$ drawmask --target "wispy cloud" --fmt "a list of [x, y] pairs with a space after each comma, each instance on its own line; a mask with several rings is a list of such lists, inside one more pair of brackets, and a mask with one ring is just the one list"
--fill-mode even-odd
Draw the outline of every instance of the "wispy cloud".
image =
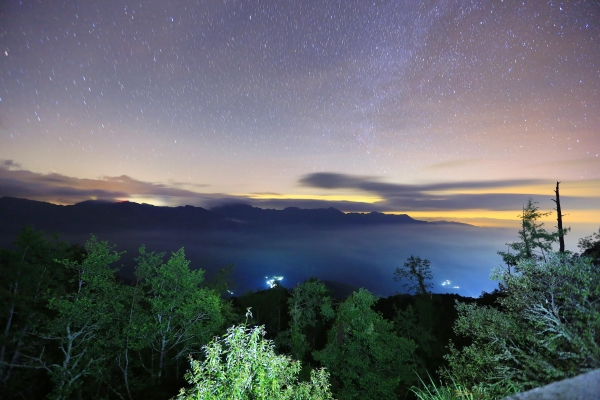
[[437, 163], [433, 164], [428, 167], [430, 169], [435, 169], [446, 170], [450, 168], [457, 168], [472, 167], [473, 165], [482, 161], [481, 159], [470, 159], [466, 160], [455, 160]]
[[[555, 182], [547, 180], [534, 179], [514, 180], [480, 181], [463, 181], [425, 184], [421, 185], [397, 184], [383, 182], [375, 177], [365, 177], [335, 173], [314, 173], [303, 176], [298, 182], [301, 186], [332, 190], [339, 189], [353, 189], [379, 195], [383, 200], [377, 205], [390, 211], [431, 210], [460, 210], [469, 209], [492, 210], [519, 210], [529, 197], [538, 197], [537, 195], [524, 193], [505, 193], [505, 188], [524, 188], [542, 185], [548, 185], [548, 195], [552, 196]], [[568, 202], [570, 207], [576, 209], [590, 209], [597, 208], [599, 198], [570, 196], [562, 196], [563, 201]], [[451, 193], [468, 190], [479, 191], [485, 191], [488, 193]]]

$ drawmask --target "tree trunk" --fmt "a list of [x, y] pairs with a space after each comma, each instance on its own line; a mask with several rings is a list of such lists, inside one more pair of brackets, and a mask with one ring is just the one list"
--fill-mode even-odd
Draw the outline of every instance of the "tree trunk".
[[562, 216], [560, 202], [559, 190], [559, 186], [560, 182], [557, 182], [555, 192], [556, 198], [551, 200], [556, 203], [557, 219], [558, 224], [557, 229], [558, 227], [559, 241], [559, 252], [564, 254], [565, 249], [564, 236], [562, 220]]

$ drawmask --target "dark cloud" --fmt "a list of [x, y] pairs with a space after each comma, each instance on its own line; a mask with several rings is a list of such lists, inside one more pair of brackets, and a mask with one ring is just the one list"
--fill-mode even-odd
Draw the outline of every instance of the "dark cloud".
[[19, 169], [21, 168], [21, 164], [17, 163], [12, 160], [8, 159], [9, 160], [0, 160], [0, 168], [13, 169]]
[[133, 196], [180, 198], [195, 198], [198, 194], [192, 191], [170, 187], [163, 184], [140, 181], [125, 175], [117, 177], [102, 177], [98, 179], [81, 179], [54, 173], [50, 174], [37, 173], [25, 170], [13, 170], [12, 167], [18, 165], [10, 160], [6, 160], [0, 166], [0, 196], [8, 196], [25, 198], [65, 204], [72, 204], [83, 201], [93, 199], [112, 201], [129, 198]]
[[[502, 189], [518, 187], [524, 188], [541, 185], [547, 185], [549, 189], [549, 197], [552, 197], [552, 192], [555, 182], [549, 180], [535, 179], [523, 179], [488, 181], [474, 181], [435, 183], [416, 185], [385, 183], [374, 177], [365, 177], [334, 173], [314, 173], [303, 176], [299, 181], [301, 186], [325, 189], [354, 189], [378, 195], [384, 200], [377, 203], [376, 207], [387, 211], [420, 210], [418, 211], [479, 209], [492, 210], [519, 210], [529, 197], [536, 198], [540, 195], [530, 194], [493, 193], [494, 189]], [[561, 196], [572, 208], [585, 209], [597, 208], [598, 198], [585, 197]], [[472, 194], [436, 194], [430, 192], [441, 191], [471, 190], [486, 189], [492, 193]]]
[[303, 186], [332, 189], [341, 188], [346, 188], [359, 189], [380, 194], [390, 193], [390, 194], [413, 193], [419, 193], [424, 191], [441, 190], [484, 189], [501, 188], [519, 186], [527, 186], [541, 184], [552, 184], [550, 180], [532, 179], [523, 179], [488, 181], [471, 181], [455, 182], [435, 183], [420, 185], [394, 184], [381, 182], [379, 178], [373, 177], [364, 177], [345, 174], [323, 172], [305, 175], [298, 182]]

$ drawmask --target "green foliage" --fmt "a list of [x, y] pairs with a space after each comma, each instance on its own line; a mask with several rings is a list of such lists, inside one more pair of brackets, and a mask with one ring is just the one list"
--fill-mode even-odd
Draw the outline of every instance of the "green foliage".
[[[2, 282], [0, 286], [2, 331], [0, 358], [1, 391], [33, 398], [102, 397], [111, 393], [121, 398], [133, 396], [151, 388], [168, 370], [171, 380], [177, 377], [179, 360], [184, 364], [186, 355], [198, 352], [223, 326], [222, 301], [216, 292], [202, 286], [203, 272], [190, 270], [182, 249], [174, 254], [165, 265], [162, 261], [164, 254], [148, 253], [142, 247], [136, 270], [136, 283], [128, 287], [116, 280], [116, 269], [111, 267], [120, 257], [107, 242], [98, 241], [93, 235], [86, 244], [85, 249], [48, 239], [40, 232], [27, 228], [16, 238], [17, 251], [0, 250], [0, 261]], [[38, 385], [30, 385], [33, 376]], [[44, 385], [51, 388], [49, 394]]]
[[[351, 296], [334, 311], [324, 284], [313, 278], [289, 291], [282, 286], [240, 297], [240, 304], [254, 306], [256, 320], [267, 324], [298, 361], [275, 353], [273, 343], [265, 339], [265, 327], [232, 326], [227, 333], [206, 345], [225, 325], [226, 315], [234, 309], [218, 296], [226, 290], [227, 270], [213, 282], [206, 284], [202, 270], [191, 270], [182, 248], [165, 261], [165, 254], [148, 252], [142, 245], [132, 286], [117, 282], [113, 265], [119, 258], [113, 247], [92, 237], [83, 249], [46, 238], [43, 233], [26, 228], [16, 241], [16, 252], [0, 248], [0, 363], [1, 393], [26, 398], [134, 398], [166, 398], [180, 387], [186, 356], [190, 355], [191, 368], [186, 377], [193, 387], [181, 390], [178, 398], [232, 398], [331, 399], [328, 372], [310, 369], [316, 361], [331, 371], [332, 387], [339, 400], [359, 398], [397, 398], [414, 381], [417, 364], [421, 373], [441, 366], [441, 349], [433, 337], [439, 337], [440, 319], [437, 299], [427, 296], [432, 278], [429, 261], [413, 256], [394, 275], [418, 295], [409, 299], [413, 305], [396, 311], [393, 324], [372, 310], [376, 298], [363, 288]], [[450, 344], [446, 358], [449, 368], [438, 371], [450, 386], [422, 385], [411, 389], [419, 399], [495, 399], [600, 367], [600, 272], [593, 259], [549, 252], [554, 236], [542, 230], [536, 205], [531, 200], [524, 212], [521, 242], [512, 245], [514, 270], [495, 269], [493, 275], [503, 289], [496, 308], [457, 304], [456, 335], [466, 336], [465, 346]], [[593, 256], [600, 240], [600, 232], [579, 241], [584, 256]], [[320, 333], [332, 323], [325, 348]], [[390, 308], [379, 307], [392, 317]]]
[[[447, 386], [440, 383], [440, 386], [436, 385], [432, 378], [429, 377], [431, 383], [427, 384], [419, 377], [420, 385], [411, 387], [411, 390], [418, 400], [493, 400], [497, 398], [490, 391], [485, 388], [474, 388], [471, 390], [465, 386], [457, 382], [454, 377], [450, 376], [451, 385]], [[506, 392], [506, 396], [512, 395], [518, 393], [517, 389], [515, 388]]]
[[291, 296], [288, 300], [290, 320], [290, 332], [291, 351], [294, 358], [298, 360], [303, 360], [307, 351], [314, 347], [314, 341], [312, 347], [307, 338], [309, 334], [314, 339], [316, 329], [320, 322], [332, 319], [335, 315], [330, 297], [327, 289], [323, 283], [313, 278], [293, 288]]
[[230, 399], [332, 399], [328, 381], [328, 373], [324, 370], [311, 371], [311, 382], [299, 382], [297, 378], [302, 365], [286, 356], [275, 354], [272, 342], [264, 339], [264, 326], [248, 328], [244, 325], [231, 327], [222, 338], [216, 338], [204, 348], [205, 360], [200, 362], [190, 357], [191, 369], [185, 376], [192, 388], [182, 389], [176, 399], [203, 399], [207, 400]]
[[435, 338], [432, 334], [432, 322], [433, 307], [429, 298], [420, 296], [417, 300], [417, 308], [419, 312], [418, 314], [411, 304], [405, 309], [401, 309], [397, 308], [394, 318], [394, 327], [399, 336], [411, 340], [417, 344], [417, 348], [413, 355], [413, 363], [417, 366], [420, 372], [426, 372], [427, 368], [426, 360], [430, 358], [433, 351], [433, 346], [435, 343]]
[[532, 258], [518, 263], [519, 274], [509, 274], [498, 268], [492, 275], [505, 289], [506, 297], [499, 299], [502, 310], [457, 303], [459, 317], [455, 324], [455, 333], [472, 337], [472, 344], [460, 350], [450, 345], [450, 353], [446, 357], [451, 369], [441, 373], [447, 377], [451, 376], [470, 387], [478, 387], [499, 396], [515, 388], [521, 391], [580, 374], [600, 366], [600, 271], [586, 258], [573, 258], [554, 253], [546, 255], [546, 261]]
[[49, 372], [54, 386], [50, 398], [68, 398], [80, 386], [84, 377], [99, 378], [102, 374], [103, 364], [114, 345], [114, 340], [118, 332], [118, 324], [113, 323], [123, 311], [120, 288], [115, 279], [115, 270], [109, 266], [121, 257], [105, 242], [99, 242], [93, 235], [86, 245], [87, 257], [81, 262], [63, 260], [62, 263], [70, 273], [71, 280], [74, 290], [63, 293], [53, 293], [48, 302], [48, 308], [57, 314], [45, 328], [40, 328], [37, 334], [52, 343], [52, 347], [58, 347], [59, 354], [44, 351], [38, 356], [29, 358]]
[[[541, 218], [552, 213], [544, 213], [540, 212], [536, 202], [529, 198], [526, 206], [524, 207], [522, 215], [519, 216], [522, 222], [521, 230], [519, 230], [519, 235], [520, 241], [507, 244], [509, 250], [506, 252], [498, 252], [507, 266], [509, 274], [512, 267], [517, 267], [520, 261], [534, 258], [545, 259], [546, 254], [552, 251], [552, 244], [558, 240], [559, 236], [559, 232], [550, 233], [545, 230], [543, 223], [537, 222]], [[563, 229], [563, 236], [569, 230]]]
[[517, 359], [532, 358], [527, 347], [523, 348], [524, 343], [528, 344], [526, 332], [523, 325], [510, 316], [490, 307], [479, 307], [473, 304], [456, 303], [459, 314], [459, 318], [455, 324], [455, 330], [458, 335], [462, 334], [472, 338], [473, 343], [459, 350], [451, 342], [449, 346], [450, 353], [445, 356], [450, 366], [450, 370], [443, 370], [439, 373], [448, 380], [454, 378], [463, 385], [474, 390], [484, 390], [499, 395], [504, 393], [507, 385], [516, 385], [520, 391], [539, 386], [534, 383], [529, 383], [518, 369], [520, 361]]
[[116, 278], [116, 269], [111, 267], [120, 257], [107, 242], [98, 241], [94, 236], [81, 248], [46, 238], [43, 233], [27, 228], [16, 238], [16, 251], [0, 249], [0, 283], [2, 333], [0, 344], [0, 391], [29, 398], [105, 397], [110, 393], [122, 398], [143, 394], [163, 398], [168, 396], [168, 388], [178, 377], [180, 364], [184, 364], [187, 355], [199, 352], [212, 336], [223, 328], [223, 302], [215, 291], [203, 286], [203, 271], [191, 271], [182, 249], [172, 255], [168, 262], [163, 263], [164, 254], [148, 253], [143, 246], [137, 262], [135, 285], [123, 285]]
[[329, 369], [338, 387], [336, 395], [339, 399], [376, 398], [395, 398], [400, 384], [412, 381], [414, 367], [411, 360], [416, 347], [413, 341], [397, 336], [393, 328], [393, 324], [371, 309], [377, 298], [364, 289], [360, 289], [339, 306], [334, 324], [329, 332], [327, 345], [323, 350], [313, 352], [314, 358]]
[[84, 253], [83, 249], [58, 240], [56, 236], [48, 237], [42, 232], [26, 226], [15, 240], [16, 250], [0, 249], [0, 324], [0, 391], [4, 392], [37, 393], [31, 385], [31, 378], [37, 375], [30, 369], [23, 369], [28, 363], [24, 355], [39, 354], [43, 341], [38, 337], [31, 334], [48, 323], [52, 317], [46, 307], [48, 292], [57, 290], [64, 291], [67, 284], [63, 266], [54, 259], [80, 259]]
[[163, 254], [148, 253], [141, 247], [136, 272], [144, 287], [145, 293], [144, 301], [148, 304], [143, 310], [144, 314], [139, 320], [135, 329], [140, 332], [141, 341], [136, 346], [149, 346], [157, 357], [152, 376], [160, 383], [167, 363], [171, 365], [189, 354], [199, 352], [202, 345], [208, 342], [211, 336], [221, 329], [223, 322], [220, 297], [215, 291], [202, 287], [204, 270], [191, 270], [185, 256], [183, 248], [173, 253], [166, 264], [162, 263]]
[[545, 262], [538, 260], [529, 260], [519, 264], [521, 275], [502, 275], [498, 269], [493, 277], [502, 281], [510, 296], [500, 300], [502, 306], [509, 312], [528, 323], [535, 333], [535, 339], [548, 354], [550, 365], [568, 376], [585, 372], [600, 367], [600, 270], [592, 264], [589, 258], [571, 258], [557, 254], [551, 254]]
[[417, 295], [424, 295], [428, 293], [427, 290], [433, 288], [433, 283], [430, 282], [433, 278], [430, 268], [431, 264], [429, 260], [418, 257], [410, 256], [404, 264], [403, 267], [397, 267], [394, 273], [394, 281], [406, 281], [402, 285], [409, 293], [414, 290]]
[[600, 228], [598, 232], [594, 232], [593, 234], [580, 239], [578, 243], [578, 246], [582, 253], [581, 255], [591, 258], [593, 263], [598, 266], [600, 263]]

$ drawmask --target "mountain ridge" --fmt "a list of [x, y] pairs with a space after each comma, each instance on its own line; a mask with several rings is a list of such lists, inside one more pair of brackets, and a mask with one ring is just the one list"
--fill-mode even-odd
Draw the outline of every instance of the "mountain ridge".
[[450, 222], [430, 222], [414, 219], [405, 214], [399, 215], [385, 214], [377, 212], [365, 213], [346, 213], [334, 208], [304, 209], [296, 207], [289, 207], [282, 210], [264, 209], [246, 204], [228, 204], [208, 209], [189, 205], [176, 207], [156, 206], [144, 203], [126, 202], [110, 202], [98, 200], [89, 200], [71, 205], [59, 205], [33, 200], [5, 196], [0, 198], [0, 218], [3, 230], [14, 230], [30, 224], [36, 228], [64, 232], [146, 229], [178, 229], [185, 230], [242, 229], [246, 227], [260, 227], [279, 225], [294, 225], [327, 227], [393, 224], [410, 225], [465, 224]]

